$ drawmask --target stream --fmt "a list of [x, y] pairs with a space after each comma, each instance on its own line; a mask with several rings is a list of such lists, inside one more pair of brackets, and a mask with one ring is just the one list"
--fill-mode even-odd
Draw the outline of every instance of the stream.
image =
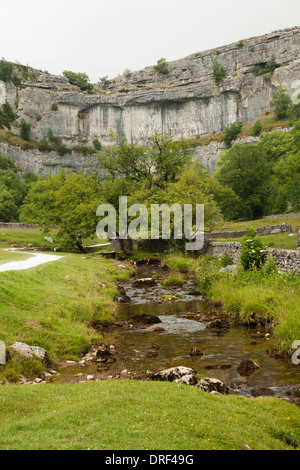
[[[220, 318], [220, 313], [200, 296], [194, 279], [184, 277], [184, 284], [179, 287], [163, 287], [160, 282], [169, 275], [168, 271], [156, 266], [139, 266], [135, 277], [119, 286], [121, 293], [116, 321], [124, 326], [116, 328], [105, 328], [102, 333], [105, 345], [116, 345], [116, 360], [113, 364], [103, 363], [99, 364], [91, 363], [83, 365], [75, 364], [60, 368], [57, 375], [51, 378], [51, 383], [70, 383], [86, 381], [87, 375], [92, 375], [94, 380], [113, 378], [149, 379], [151, 373], [172, 367], [180, 366], [191, 367], [201, 376], [219, 379], [231, 387], [231, 392], [247, 396], [261, 396], [272, 395], [282, 397], [300, 397], [300, 383], [299, 366], [293, 365], [290, 359], [271, 358], [267, 351], [275, 349], [275, 341], [272, 337], [266, 336], [263, 327], [259, 330], [239, 325], [231, 324], [229, 329], [212, 329], [207, 325], [211, 319]], [[127, 321], [129, 317], [140, 314], [157, 315], [162, 322], [152, 325], [133, 324]], [[242, 378], [237, 369], [241, 361], [251, 359], [261, 367], [251, 375]], [[135, 287], [134, 283], [137, 279], [154, 277], [156, 286]], [[194, 357], [190, 356], [191, 348], [200, 348], [204, 355]], [[127, 303], [122, 303], [126, 294], [132, 300]], [[150, 353], [156, 344], [154, 358]], [[223, 368], [214, 368], [221, 363]]]

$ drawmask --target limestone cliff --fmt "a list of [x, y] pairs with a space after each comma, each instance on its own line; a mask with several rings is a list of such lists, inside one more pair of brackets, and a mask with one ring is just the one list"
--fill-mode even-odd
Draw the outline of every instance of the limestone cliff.
[[[268, 109], [276, 86], [283, 82], [289, 93], [297, 96], [300, 92], [300, 26], [203, 52], [195, 53], [183, 59], [168, 63], [168, 74], [160, 75], [153, 66], [131, 73], [127, 78], [123, 75], [109, 81], [104, 90], [97, 86], [93, 95], [84, 94], [78, 88], [71, 86], [65, 78], [34, 70], [25, 78], [20, 76], [22, 82], [20, 87], [0, 82], [0, 104], [7, 100], [17, 109], [19, 116], [32, 124], [32, 138], [41, 139], [51, 129], [55, 135], [62, 137], [65, 143], [71, 145], [83, 144], [90, 145], [96, 137], [104, 145], [111, 144], [111, 131], [123, 136], [129, 141], [138, 140], [145, 144], [149, 135], [156, 129], [166, 132], [171, 130], [175, 138], [199, 136], [217, 133], [233, 122], [239, 120], [245, 124], [256, 121]], [[226, 76], [218, 85], [214, 79], [213, 66], [217, 61], [226, 71]], [[259, 74], [270, 60], [274, 64], [274, 69], [271, 74]], [[77, 168], [74, 154], [66, 166]], [[50, 152], [47, 158], [51, 159], [55, 152]], [[53, 104], [57, 104], [57, 110], [51, 110]], [[29, 159], [30, 150], [26, 154]]]

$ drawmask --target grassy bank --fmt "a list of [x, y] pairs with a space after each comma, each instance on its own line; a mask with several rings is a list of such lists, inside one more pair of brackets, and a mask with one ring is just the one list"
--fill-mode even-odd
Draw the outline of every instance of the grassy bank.
[[292, 449], [298, 446], [300, 441], [300, 431], [299, 426], [300, 410], [284, 401], [272, 398], [250, 400], [236, 396], [215, 396], [201, 392], [197, 388], [169, 383], [122, 381], [103, 381], [103, 382], [72, 385], [44, 385], [0, 388], [0, 424], [1, 428], [0, 449], [99, 449], [103, 450], [158, 449], [196, 449], [231, 449], [242, 450], [246, 444], [253, 449]]
[[294, 341], [300, 339], [300, 276], [292, 274], [280, 274], [263, 269], [255, 272], [246, 272], [242, 270], [235, 276], [229, 273], [219, 273], [222, 263], [222, 259], [206, 256], [199, 259], [190, 258], [180, 254], [173, 254], [166, 257], [164, 261], [171, 269], [180, 271], [185, 270], [195, 274], [199, 283], [201, 292], [205, 297], [217, 302], [221, 302], [224, 310], [227, 314], [239, 315], [241, 319], [254, 323], [260, 319], [264, 321], [270, 321], [273, 325], [275, 335], [278, 341], [278, 347], [281, 351], [289, 349]]
[[[98, 325], [104, 320], [112, 320], [115, 309], [114, 297], [118, 294], [115, 285], [116, 281], [127, 279], [130, 271], [117, 266], [116, 262], [105, 260], [95, 260], [77, 255], [65, 255], [60, 260], [28, 270], [0, 273], [0, 299], [1, 305], [0, 328], [0, 339], [10, 346], [14, 341], [19, 341], [45, 348], [49, 354], [49, 358], [51, 362], [67, 359], [77, 359], [88, 350], [90, 344], [100, 338], [94, 327]], [[20, 373], [35, 375], [36, 371], [40, 369], [40, 364], [23, 364], [16, 358], [12, 358], [5, 367], [0, 368], [0, 380], [7, 379], [16, 381]]]

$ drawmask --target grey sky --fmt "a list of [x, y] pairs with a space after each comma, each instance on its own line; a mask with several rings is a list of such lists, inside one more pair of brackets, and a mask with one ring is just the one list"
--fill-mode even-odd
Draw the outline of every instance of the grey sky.
[[300, 0], [206, 0], [52, 0], [48, 2], [37, 0], [6, 0], [1, 2], [0, 55], [10, 61], [17, 61], [56, 74], [61, 74], [63, 70], [69, 70], [87, 73], [93, 82], [97, 82], [100, 77], [107, 75], [111, 78], [123, 73], [125, 68], [137, 70], [156, 63], [159, 58], [164, 57], [169, 61], [178, 59], [196, 52], [224, 45], [242, 39], [294, 26], [300, 23]]

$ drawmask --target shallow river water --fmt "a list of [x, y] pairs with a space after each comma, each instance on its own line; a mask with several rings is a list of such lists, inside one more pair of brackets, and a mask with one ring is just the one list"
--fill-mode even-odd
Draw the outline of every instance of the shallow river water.
[[[120, 374], [125, 368], [132, 376], [140, 374], [146, 377], [147, 371], [156, 372], [160, 370], [176, 366], [191, 367], [203, 376], [217, 378], [229, 384], [235, 379], [241, 379], [237, 369], [242, 360], [249, 359], [259, 364], [260, 368], [250, 376], [243, 379], [244, 383], [233, 392], [249, 396], [255, 395], [299, 396], [300, 382], [299, 366], [293, 365], [289, 359], [272, 359], [266, 351], [275, 349], [275, 339], [256, 338], [256, 329], [231, 325], [228, 330], [213, 330], [207, 327], [207, 322], [196, 321], [185, 316], [189, 312], [197, 312], [202, 318], [209, 317], [212, 309], [196, 292], [197, 288], [192, 279], [187, 279], [182, 286], [165, 288], [161, 284], [161, 280], [169, 274], [159, 267], [138, 267], [136, 277], [120, 286], [125, 289], [126, 295], [130, 297], [131, 303], [119, 303], [117, 321], [121, 323], [126, 321], [130, 316], [145, 313], [159, 316], [161, 323], [149, 326], [126, 328], [117, 328], [103, 332], [105, 345], [115, 344], [117, 349], [116, 362], [112, 364], [76, 366], [61, 369], [59, 376], [53, 378], [53, 382], [78, 382], [84, 380], [87, 375], [93, 375], [95, 379], [103, 379]], [[132, 286], [135, 279], [153, 277], [157, 277], [157, 286], [144, 288]], [[159, 346], [157, 357], [146, 357], [153, 343]], [[219, 363], [230, 363], [231, 367], [225, 370], [206, 368]], [[193, 347], [199, 348], [204, 352], [203, 356], [193, 358], [189, 354]], [[179, 295], [184, 298], [162, 301], [162, 295]], [[163, 331], [156, 331], [157, 327], [163, 327]]]

